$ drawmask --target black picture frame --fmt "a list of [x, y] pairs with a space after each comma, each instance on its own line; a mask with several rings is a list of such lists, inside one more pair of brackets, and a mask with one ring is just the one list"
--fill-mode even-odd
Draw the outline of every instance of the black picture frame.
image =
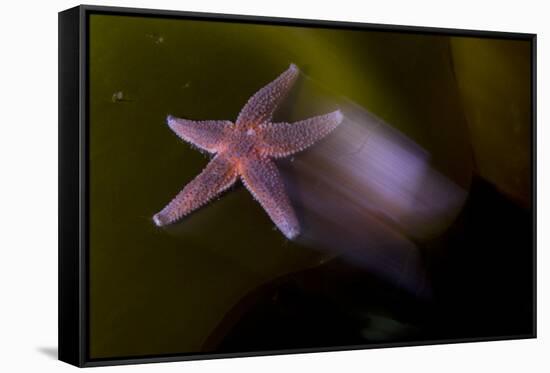
[[[59, 84], [59, 274], [59, 360], [80, 367], [176, 361], [316, 352], [468, 342], [531, 338], [536, 338], [536, 100], [536, 34], [451, 29], [312, 20], [201, 13], [176, 11], [81, 5], [59, 13], [59, 68], [58, 72]], [[240, 353], [186, 354], [156, 356], [122, 357], [115, 359], [90, 359], [87, 338], [89, 332], [88, 315], [88, 214], [89, 207], [88, 172], [88, 46], [89, 42], [88, 19], [91, 14], [128, 15], [132, 16], [174, 18], [184, 20], [199, 20], [278, 25], [316, 27], [321, 26], [327, 28], [384, 31], [436, 35], [445, 35], [522, 40], [530, 41], [532, 64], [532, 137], [533, 259], [533, 328], [530, 334], [499, 337], [422, 341], [411, 343], [385, 343], [331, 348], [297, 349]]]

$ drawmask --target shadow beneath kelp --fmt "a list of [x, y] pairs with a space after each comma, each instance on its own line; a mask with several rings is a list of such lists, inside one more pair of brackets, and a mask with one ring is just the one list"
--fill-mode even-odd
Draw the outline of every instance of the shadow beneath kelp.
[[490, 338], [517, 336], [528, 337], [533, 335], [533, 288], [532, 211], [521, 208], [485, 180], [475, 177], [467, 200], [459, 215], [441, 236], [419, 245], [420, 256], [426, 264], [426, 274], [433, 286], [431, 297], [421, 297], [364, 269], [358, 262], [347, 260], [342, 256], [309, 269], [278, 278], [249, 293], [228, 312], [203, 345], [206, 351], [226, 352], [247, 351], [271, 351], [284, 349], [349, 347], [383, 343], [417, 343], [421, 341], [438, 341], [459, 338]]

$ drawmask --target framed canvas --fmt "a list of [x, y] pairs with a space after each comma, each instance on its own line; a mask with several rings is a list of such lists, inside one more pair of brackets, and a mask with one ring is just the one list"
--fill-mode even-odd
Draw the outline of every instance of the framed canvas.
[[59, 360], [82, 367], [104, 365], [528, 338], [536, 337], [535, 294], [535, 222], [536, 36], [531, 34], [445, 29], [88, 6], [80, 6], [59, 13]]

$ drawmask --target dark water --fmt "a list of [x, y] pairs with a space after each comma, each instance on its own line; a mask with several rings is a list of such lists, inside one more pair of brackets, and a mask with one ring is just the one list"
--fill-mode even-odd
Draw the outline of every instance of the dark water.
[[[200, 352], [204, 351], [246, 349], [261, 336], [245, 334], [250, 330], [237, 327], [248, 320], [234, 319], [229, 327], [226, 318], [251, 294], [276, 280], [317, 269], [334, 255], [288, 241], [280, 234], [260, 207], [240, 185], [180, 223], [162, 230], [154, 226], [150, 218], [207, 164], [208, 157], [178, 140], [164, 122], [168, 114], [193, 119], [234, 119], [249, 96], [288, 67], [290, 62], [297, 64], [305, 74], [338, 96], [348, 99], [377, 115], [428, 150], [434, 166], [456, 183], [468, 189], [473, 172], [494, 184], [493, 192], [523, 211], [530, 211], [530, 142], [529, 49], [526, 42], [481, 41], [430, 36], [213, 22], [92, 15], [90, 22], [90, 342], [92, 357], [108, 357]], [[423, 322], [402, 319], [389, 311], [383, 298], [377, 303], [361, 303], [375, 290], [371, 285], [354, 289], [351, 296], [382, 325], [382, 338], [393, 340], [388, 328], [422, 333]], [[327, 343], [368, 343], [377, 337], [336, 335], [324, 334]], [[529, 257], [529, 235], [527, 229], [514, 240]], [[518, 293], [529, 292], [528, 270], [521, 270], [523, 288]], [[335, 276], [330, 292], [350, 283]], [[457, 239], [453, 235], [449, 242], [438, 243], [443, 253]], [[311, 331], [305, 330], [299, 337], [307, 347]], [[263, 319], [272, 325], [283, 322], [256, 315], [251, 320]], [[266, 306], [261, 301], [250, 305], [251, 310]], [[330, 314], [344, 322], [349, 315]], [[335, 271], [321, 266], [321, 275]], [[318, 307], [325, 307], [328, 298], [322, 299]], [[298, 107], [293, 115], [303, 115]], [[258, 346], [271, 346], [265, 340]], [[329, 326], [331, 319], [320, 319]], [[259, 331], [262, 324], [251, 324]], [[265, 312], [277, 315], [273, 308]]]

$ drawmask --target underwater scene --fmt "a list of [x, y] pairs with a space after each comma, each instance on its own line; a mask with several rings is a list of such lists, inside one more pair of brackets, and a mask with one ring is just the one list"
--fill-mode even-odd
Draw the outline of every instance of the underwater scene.
[[323, 26], [278, 25], [265, 23], [93, 14], [89, 16], [88, 68], [89, 194], [88, 343], [90, 359], [389, 346], [394, 344], [529, 337], [534, 333], [532, 46], [530, 40], [492, 37], [450, 36], [420, 32], [379, 31]]

